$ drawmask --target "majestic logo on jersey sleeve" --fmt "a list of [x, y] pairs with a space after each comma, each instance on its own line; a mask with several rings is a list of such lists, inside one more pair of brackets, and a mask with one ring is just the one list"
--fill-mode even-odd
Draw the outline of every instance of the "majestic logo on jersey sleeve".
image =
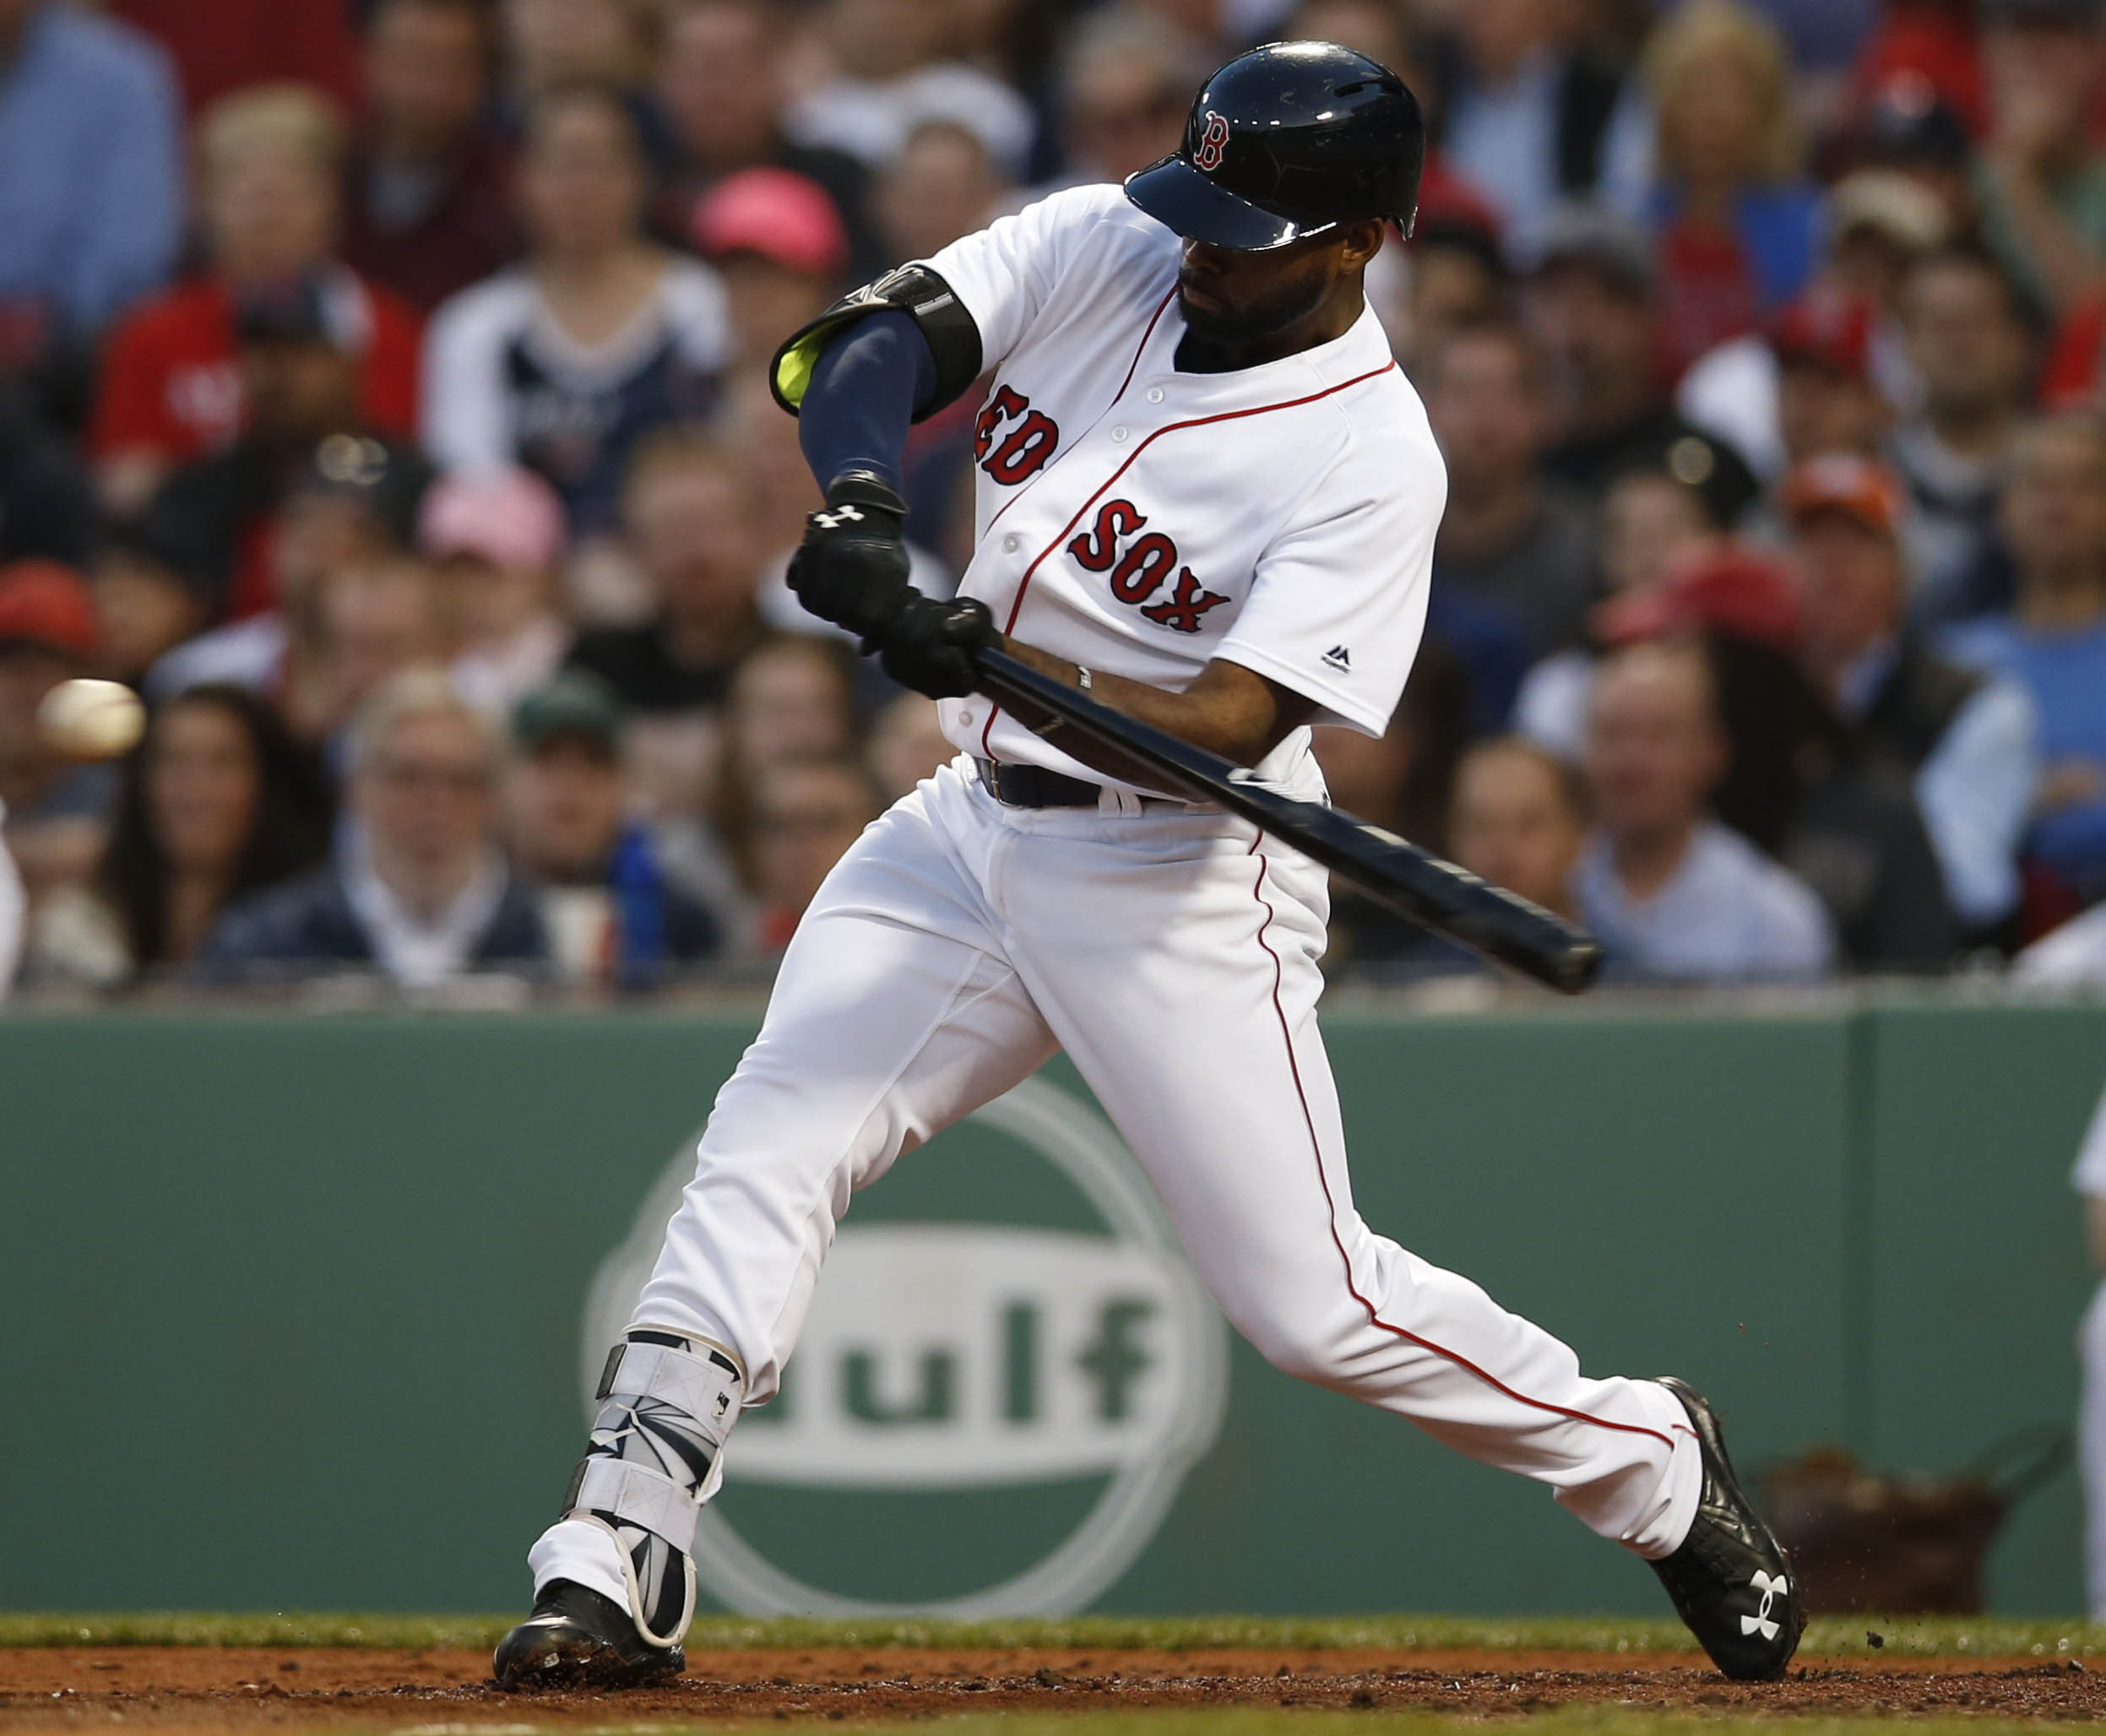
[[1205, 117], [1205, 126], [1200, 142], [1194, 150], [1192, 160], [1194, 165], [1203, 171], [1210, 172], [1220, 167], [1230, 134], [1229, 125], [1224, 117], [1213, 111], [1208, 111]]
[[1199, 632], [1203, 615], [1229, 599], [1204, 589], [1189, 567], [1181, 567], [1178, 548], [1170, 537], [1155, 530], [1137, 536], [1148, 521], [1131, 501], [1115, 498], [1101, 507], [1090, 529], [1071, 540], [1067, 551], [1086, 572], [1108, 575], [1109, 589], [1116, 601], [1138, 608], [1143, 617], [1177, 632]]
[[1057, 448], [1061, 434], [1053, 419], [1030, 407], [1029, 399], [1006, 385], [997, 385], [975, 420], [974, 448], [976, 462], [992, 480], [1006, 486], [1017, 486], [1040, 469]]

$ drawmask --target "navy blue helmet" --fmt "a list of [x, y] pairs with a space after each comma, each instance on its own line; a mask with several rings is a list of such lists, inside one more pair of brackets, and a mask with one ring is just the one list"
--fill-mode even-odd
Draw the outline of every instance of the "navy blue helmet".
[[1425, 154], [1425, 124], [1417, 99], [1398, 75], [1376, 62], [1333, 43], [1301, 41], [1267, 45], [1236, 57], [1212, 75], [1194, 101], [1179, 150], [1126, 179], [1124, 190], [1134, 203], [1181, 236], [1237, 252], [1270, 249], [1355, 221], [1388, 219], [1408, 234], [1415, 209]]

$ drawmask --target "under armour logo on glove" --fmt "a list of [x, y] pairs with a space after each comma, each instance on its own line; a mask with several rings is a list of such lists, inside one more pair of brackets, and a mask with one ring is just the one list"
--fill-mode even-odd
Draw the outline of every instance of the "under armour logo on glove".
[[1751, 1586], [1761, 1593], [1761, 1601], [1756, 1614], [1740, 1617], [1741, 1631], [1744, 1636], [1760, 1632], [1766, 1641], [1775, 1639], [1780, 1630], [1780, 1624], [1770, 1618], [1775, 1599], [1789, 1592], [1789, 1581], [1786, 1576], [1772, 1576], [1765, 1571], [1758, 1571], [1752, 1577]]
[[839, 529], [844, 523], [863, 523], [865, 517], [864, 513], [854, 505], [844, 505], [836, 509], [815, 513], [811, 516], [811, 523], [817, 527], [830, 530]]

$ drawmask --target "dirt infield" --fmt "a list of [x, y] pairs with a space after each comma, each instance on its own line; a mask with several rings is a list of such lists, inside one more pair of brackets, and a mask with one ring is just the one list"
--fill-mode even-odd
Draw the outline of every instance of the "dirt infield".
[[789, 1719], [866, 1722], [979, 1712], [1080, 1712], [1235, 1706], [1527, 1714], [1577, 1706], [1657, 1712], [1983, 1716], [2076, 1720], [2106, 1718], [2106, 1674], [2071, 1658], [1813, 1657], [1780, 1684], [1731, 1684], [1687, 1657], [1636, 1660], [1614, 1653], [1284, 1648], [1199, 1650], [822, 1648], [705, 1652], [692, 1657], [687, 1677], [668, 1688], [620, 1694], [504, 1694], [489, 1684], [486, 1653], [307, 1648], [92, 1646], [0, 1651], [0, 1732], [122, 1725], [126, 1730], [224, 1731], [312, 1722], [416, 1728], [427, 1736], [459, 1726], [593, 1725]]

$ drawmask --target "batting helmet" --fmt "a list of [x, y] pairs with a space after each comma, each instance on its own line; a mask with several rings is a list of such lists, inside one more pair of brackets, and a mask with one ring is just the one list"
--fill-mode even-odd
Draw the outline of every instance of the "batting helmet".
[[1212, 75], [1194, 100], [1179, 150], [1127, 178], [1124, 190], [1134, 203], [1181, 236], [1238, 252], [1269, 249], [1354, 221], [1387, 218], [1408, 232], [1416, 206], [1425, 152], [1425, 125], [1418, 100], [1398, 75], [1372, 59], [1330, 42], [1301, 41], [1267, 45], [1236, 57]]

